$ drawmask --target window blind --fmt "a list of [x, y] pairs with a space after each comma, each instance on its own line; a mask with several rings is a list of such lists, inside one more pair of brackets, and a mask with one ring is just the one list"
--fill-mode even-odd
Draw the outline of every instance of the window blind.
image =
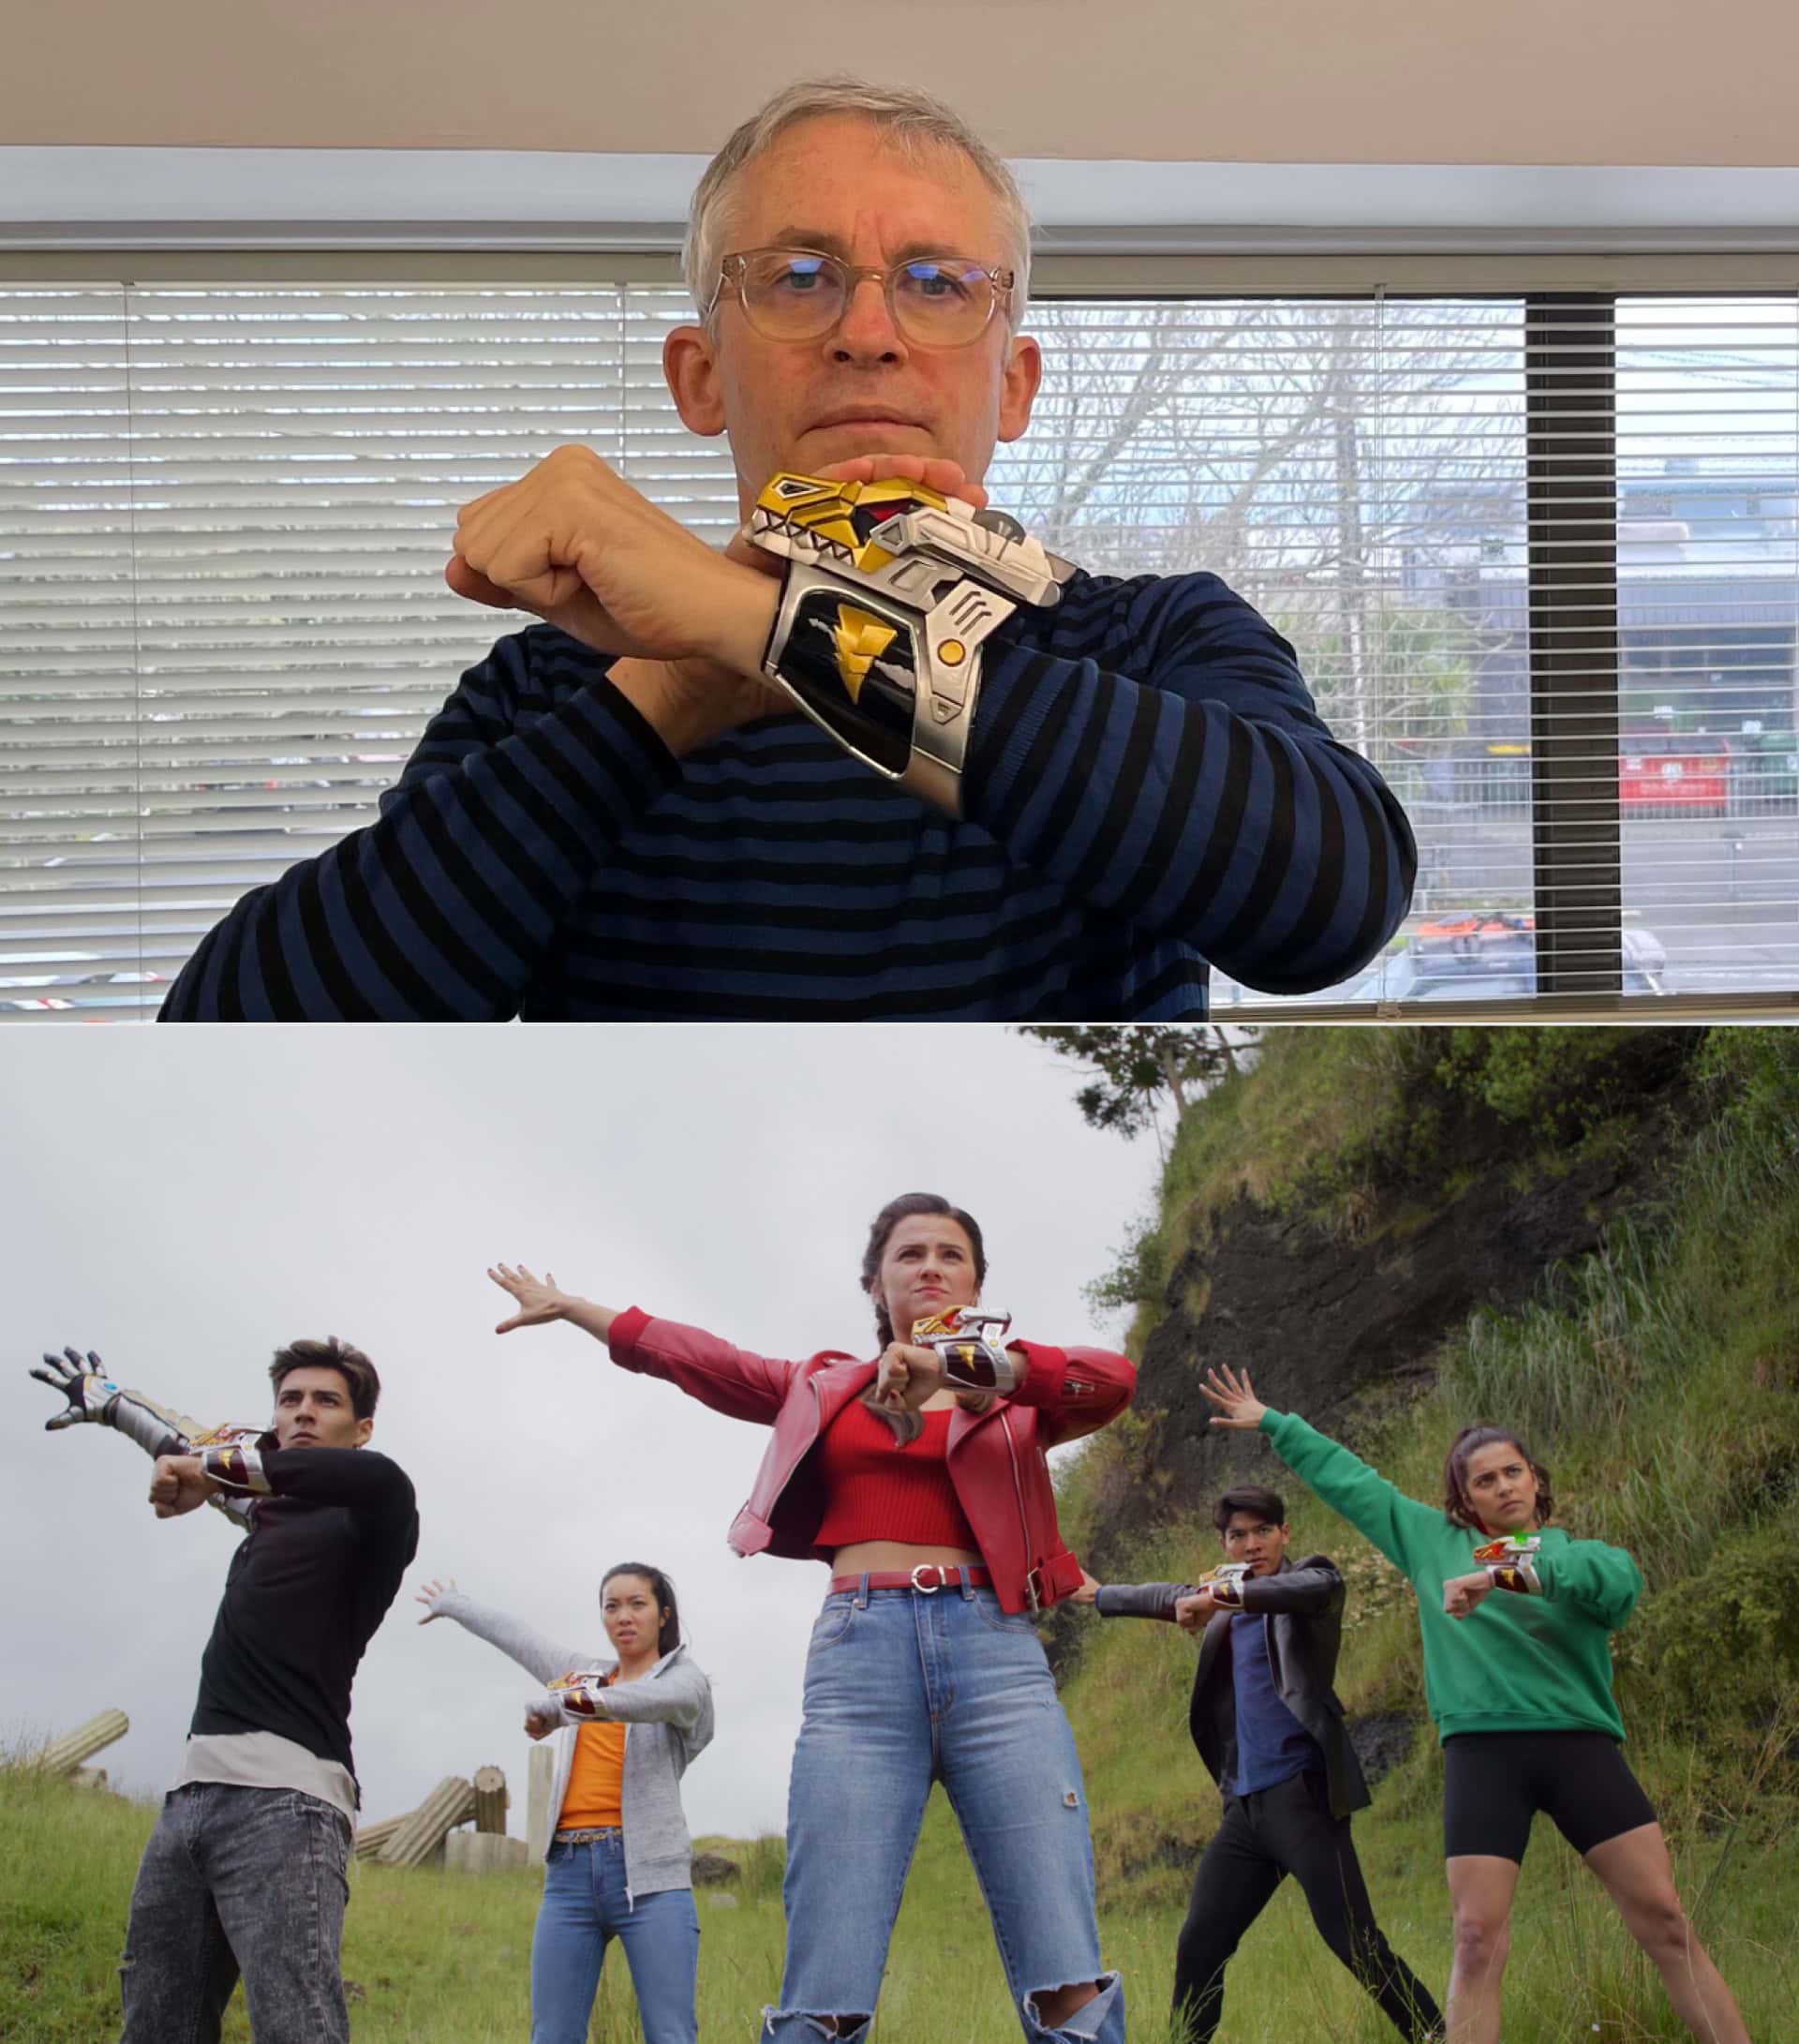
[[[1033, 308], [1048, 371], [1031, 432], [995, 459], [991, 493], [1055, 547], [1097, 573], [1215, 571], [1286, 631], [1337, 736], [1375, 758], [1412, 814], [1421, 855], [1415, 913], [1385, 960], [1320, 999], [1358, 1011], [1472, 1000], [1520, 1006], [1557, 992], [1660, 1007], [1669, 995], [1789, 994], [1799, 986], [1799, 762], [1794, 759], [1794, 613], [1799, 582], [1799, 336], [1792, 296], [1078, 299]], [[0, 291], [0, 1015], [150, 1014], [197, 941], [239, 895], [366, 820], [459, 672], [522, 619], [465, 604], [440, 579], [455, 510], [567, 440], [584, 440], [692, 529], [721, 544], [736, 516], [728, 451], [681, 429], [660, 376], [662, 336], [689, 312], [678, 291], [632, 285], [578, 289], [24, 288]], [[1224, 982], [1220, 1007], [1287, 1008]]]
[[[1799, 990], [1799, 740], [1795, 739], [1794, 649], [1799, 590], [1799, 328], [1792, 295], [1404, 298], [1112, 303], [1057, 307], [1043, 399], [1030, 435], [997, 463], [993, 486], [1075, 559], [1119, 573], [1214, 570], [1286, 632], [1334, 732], [1375, 760], [1412, 816], [1420, 856], [1414, 912], [1385, 959], [1315, 1002], [1348, 1007], [1531, 1003], [1554, 994], [1654, 1009], [1674, 996], [1777, 999]], [[1289, 1008], [1215, 979], [1216, 1005]]]

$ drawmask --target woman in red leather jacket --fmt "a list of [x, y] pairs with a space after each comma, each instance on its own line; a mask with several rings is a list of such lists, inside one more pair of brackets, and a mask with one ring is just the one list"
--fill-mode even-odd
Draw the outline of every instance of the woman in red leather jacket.
[[662, 1378], [718, 1410], [773, 1428], [751, 1495], [730, 1531], [735, 1549], [825, 1559], [833, 1576], [808, 1650], [803, 1720], [791, 1771], [786, 1881], [787, 1949], [780, 2005], [764, 2009], [761, 2036], [776, 2039], [867, 2038], [906, 1873], [932, 1781], [944, 1782], [977, 1872], [1024, 2037], [1123, 2043], [1123, 1984], [1100, 1967], [1087, 1813], [1078, 1756], [1033, 1624], [1033, 1616], [1080, 1588], [1081, 1570], [1058, 1532], [1045, 1450], [1102, 1427], [1129, 1403], [1136, 1373], [1121, 1355], [1009, 1340], [994, 1392], [958, 1391], [935, 1351], [897, 1336], [923, 1319], [977, 1302], [987, 1268], [981, 1232], [973, 1218], [935, 1194], [908, 1194], [888, 1203], [872, 1226], [862, 1272], [883, 1350], [873, 1361], [828, 1350], [802, 1362], [763, 1359], [700, 1330], [579, 1299], [521, 1267], [489, 1271], [520, 1308], [498, 1331], [566, 1319], [604, 1341], [620, 1366]]

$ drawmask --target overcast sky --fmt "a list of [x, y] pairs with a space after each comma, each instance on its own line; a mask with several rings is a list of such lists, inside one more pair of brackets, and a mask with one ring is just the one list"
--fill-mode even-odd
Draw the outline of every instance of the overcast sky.
[[781, 1828], [807, 1634], [827, 1580], [820, 1564], [733, 1556], [723, 1544], [768, 1436], [610, 1364], [604, 1347], [567, 1325], [493, 1335], [509, 1304], [483, 1274], [491, 1261], [523, 1261], [591, 1299], [691, 1321], [773, 1356], [875, 1346], [857, 1275], [869, 1221], [899, 1191], [941, 1190], [982, 1222], [990, 1267], [986, 1297], [1038, 1339], [1115, 1346], [1121, 1329], [1080, 1297], [1152, 1197], [1156, 1148], [1088, 1130], [1072, 1102], [1077, 1069], [1041, 1045], [995, 1027], [614, 1027], [577, 1029], [10, 1030], [0, 1105], [0, 1292], [9, 1347], [0, 1396], [6, 1443], [0, 1738], [16, 1746], [117, 1705], [132, 1729], [96, 1761], [131, 1793], [156, 1793], [172, 1780], [234, 1534], [212, 1511], [157, 1523], [144, 1499], [150, 1464], [130, 1441], [99, 1426], [41, 1432], [58, 1399], [27, 1374], [44, 1349], [97, 1348], [111, 1375], [208, 1423], [267, 1419], [269, 1355], [292, 1337], [335, 1334], [365, 1349], [384, 1379], [374, 1440], [413, 1477], [423, 1515], [419, 1559], [358, 1675], [351, 1724], [367, 1819], [410, 1809], [442, 1776], [498, 1763], [515, 1791], [512, 1829], [523, 1835], [528, 1675], [448, 1620], [420, 1629], [413, 1590], [434, 1574], [565, 1640], [604, 1649], [595, 1588], [610, 1561], [646, 1559], [674, 1575], [692, 1651], [715, 1682], [719, 1738], [686, 1779], [691, 1828], [740, 1836]]

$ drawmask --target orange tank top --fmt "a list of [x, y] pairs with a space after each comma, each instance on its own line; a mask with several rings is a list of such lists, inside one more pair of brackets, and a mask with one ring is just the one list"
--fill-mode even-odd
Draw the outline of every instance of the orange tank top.
[[627, 1728], [622, 1722], [598, 1719], [578, 1726], [570, 1773], [557, 1826], [558, 1830], [622, 1827], [622, 1771]]

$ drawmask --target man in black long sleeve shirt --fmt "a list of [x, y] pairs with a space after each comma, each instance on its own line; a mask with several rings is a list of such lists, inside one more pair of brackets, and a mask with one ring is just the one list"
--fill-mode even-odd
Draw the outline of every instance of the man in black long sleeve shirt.
[[1238, 1564], [1197, 1588], [1179, 1584], [1099, 1585], [1087, 1577], [1080, 1601], [1094, 1603], [1102, 1616], [1161, 1617], [1202, 1635], [1188, 1723], [1196, 1746], [1224, 1796], [1223, 1819], [1201, 1858], [1177, 1949], [1172, 2033], [1195, 2044], [1209, 2044], [1222, 2017], [1225, 1968], [1242, 1936], [1289, 1872], [1300, 1883], [1320, 1934], [1403, 2037], [1417, 2043], [1442, 2036], [1440, 2013], [1427, 1988], [1390, 1947], [1376, 1923], [1350, 1834], [1350, 1813], [1371, 1800], [1331, 1684], [1339, 1649], [1346, 1586], [1334, 1564], [1320, 1553], [1291, 1563], [1283, 1499], [1262, 1486], [1241, 1486], [1221, 1496], [1213, 1511], [1227, 1562]]
[[380, 1384], [366, 1356], [335, 1340], [293, 1343], [275, 1356], [275, 1418], [260, 1438], [216, 1440], [71, 1358], [35, 1374], [66, 1393], [69, 1406], [52, 1427], [92, 1419], [128, 1433], [156, 1458], [149, 1497], [159, 1518], [216, 1502], [249, 1530], [234, 1557], [207, 1649], [183, 1766], [139, 1865], [122, 1968], [125, 2044], [160, 2044], [174, 2037], [215, 2040], [240, 1973], [256, 2044], [344, 2044], [349, 2036], [339, 1957], [353, 1815], [359, 1802], [348, 1723], [353, 1673], [417, 1549], [418, 1521], [411, 1484], [395, 1463], [366, 1449]]

